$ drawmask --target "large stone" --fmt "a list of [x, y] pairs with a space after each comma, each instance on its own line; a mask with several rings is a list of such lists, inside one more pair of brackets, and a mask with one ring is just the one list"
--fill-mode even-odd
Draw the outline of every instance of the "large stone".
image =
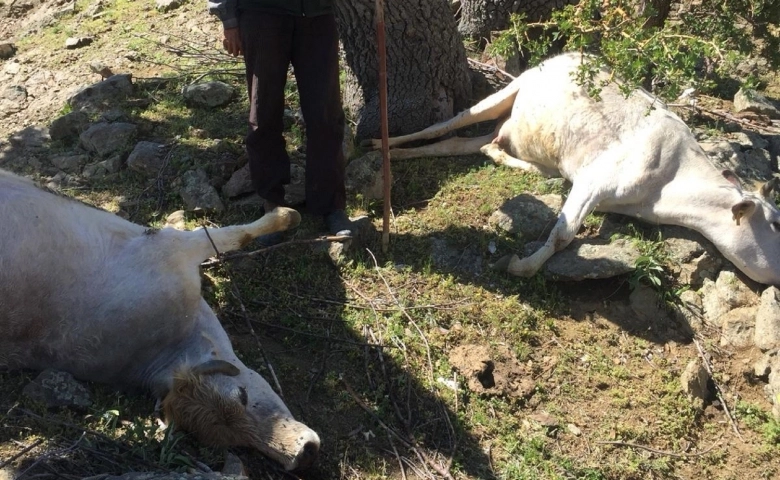
[[79, 409], [84, 409], [90, 406], [92, 403], [89, 392], [82, 384], [76, 381], [70, 373], [47, 369], [42, 372], [30, 383], [23, 390], [23, 394], [38, 402], [42, 403], [48, 408], [68, 407]]
[[750, 89], [740, 89], [734, 97], [733, 103], [736, 113], [748, 111], [766, 115], [772, 118], [776, 119], [780, 118], [780, 111], [765, 96], [754, 90]]
[[183, 0], [156, 0], [156, 7], [158, 11], [165, 12], [175, 9], [179, 7], [183, 4]]
[[88, 162], [89, 158], [87, 155], [79, 154], [73, 154], [71, 155], [58, 155], [50, 157], [50, 161], [54, 166], [63, 171], [69, 173], [78, 173], [84, 165]]
[[[602, 279], [630, 273], [635, 269], [636, 262], [640, 255], [636, 248], [628, 241], [624, 239], [618, 239], [611, 243], [607, 243], [601, 240], [588, 239], [587, 243], [581, 239], [575, 239], [568, 247], [552, 256], [542, 267], [543, 272], [545, 277], [555, 280], [568, 281], [578, 281], [586, 279]], [[525, 246], [524, 255], [529, 256], [541, 247], [545, 242], [530, 242]]]
[[630, 295], [629, 299], [631, 308], [637, 315], [642, 320], [651, 324], [658, 321], [667, 316], [666, 312], [662, 307], [660, 300], [656, 292], [651, 288], [643, 284], [639, 284]]
[[721, 334], [720, 345], [738, 348], [743, 348], [750, 347], [753, 343], [755, 327], [755, 318], [757, 307], [740, 307], [732, 310], [720, 317], [721, 327]]
[[74, 142], [78, 137], [89, 125], [89, 117], [85, 112], [79, 111], [74, 111], [57, 118], [51, 124], [49, 128], [49, 133], [52, 140], [59, 141], [66, 141], [70, 143]]
[[145, 141], [140, 141], [135, 146], [129, 155], [127, 161], [128, 168], [146, 175], [153, 176], [158, 174], [164, 165], [164, 151], [165, 145], [157, 143]]
[[383, 180], [382, 157], [381, 152], [377, 151], [371, 151], [364, 155], [349, 162], [346, 167], [345, 172], [345, 184], [348, 191], [360, 194], [367, 199], [383, 199]]
[[234, 93], [233, 87], [223, 82], [215, 81], [198, 84], [190, 85], [183, 87], [182, 94], [187, 101], [195, 105], [211, 108], [227, 105], [232, 100]]
[[137, 129], [136, 125], [127, 123], [98, 123], [89, 128], [80, 135], [81, 144], [87, 151], [92, 152], [101, 157], [107, 157], [127, 151], [135, 137]]
[[699, 358], [689, 362], [681, 376], [680, 380], [682, 390], [701, 408], [705, 402], [709, 399], [710, 395], [708, 384], [711, 377]]
[[209, 183], [207, 174], [202, 169], [186, 171], [181, 178], [181, 186], [179, 192], [186, 205], [189, 210], [197, 210], [220, 211], [224, 210], [224, 206], [215, 188]]
[[115, 107], [122, 103], [133, 92], [132, 77], [128, 74], [117, 74], [107, 79], [82, 89], [68, 99], [68, 102], [74, 110], [107, 110]]
[[720, 272], [716, 281], [706, 280], [701, 288], [702, 302], [706, 320], [713, 325], [722, 325], [721, 317], [733, 309], [746, 306], [755, 305], [758, 301], [758, 296], [747, 287], [737, 276], [733, 271], [724, 270]]
[[16, 52], [16, 47], [13, 43], [9, 42], [0, 42], [0, 59], [7, 59], [12, 57]]
[[513, 235], [517, 235], [524, 240], [540, 240], [548, 235], [557, 221], [558, 215], [563, 204], [562, 196], [553, 194], [547, 195], [539, 195], [521, 194], [505, 202], [500, 209], [494, 212], [489, 219], [489, 223]]
[[229, 198], [233, 198], [244, 194], [253, 192], [254, 190], [249, 169], [249, 164], [247, 163], [241, 168], [233, 173], [229, 180], [223, 185], [222, 190], [223, 195]]
[[780, 290], [773, 286], [768, 288], [762, 293], [759, 305], [756, 313], [755, 336], [754, 341], [756, 346], [765, 351], [780, 348]]
[[721, 142], [700, 142], [701, 147], [704, 149], [708, 156], [719, 169], [728, 169], [734, 171], [741, 179], [750, 181], [771, 179], [773, 172], [773, 167], [769, 153], [762, 149], [750, 149], [744, 152], [739, 144], [735, 142], [719, 141]]
[[682, 323], [690, 326], [692, 330], [697, 332], [702, 330], [704, 316], [703, 312], [701, 296], [693, 290], [685, 290], [680, 295], [680, 300], [679, 304], [674, 306], [674, 313], [677, 320]]

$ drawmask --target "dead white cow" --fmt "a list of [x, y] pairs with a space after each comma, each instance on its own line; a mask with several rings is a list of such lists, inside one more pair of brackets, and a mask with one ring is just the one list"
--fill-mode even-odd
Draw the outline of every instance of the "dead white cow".
[[265, 380], [238, 359], [222, 326], [201, 295], [199, 264], [214, 254], [214, 244], [221, 253], [239, 248], [259, 235], [294, 227], [301, 219], [294, 210], [278, 208], [253, 223], [207, 230], [181, 231], [169, 228], [153, 231], [79, 202], [41, 190], [27, 180], [0, 169], [0, 368], [41, 370], [49, 367], [68, 372], [83, 380], [113, 384], [123, 388], [143, 387], [160, 397], [167, 420], [210, 445], [243, 445], [257, 448], [290, 470], [309, 466], [317, 457], [320, 441], [316, 432], [296, 420]]
[[[496, 266], [518, 276], [532, 276], [555, 252], [563, 249], [571, 242], [586, 216], [593, 210], [630, 215], [651, 223], [680, 225], [698, 231], [715, 244], [721, 253], [752, 279], [762, 283], [780, 285], [780, 213], [770, 197], [780, 184], [776, 178], [755, 192], [743, 191], [736, 176], [731, 171], [719, 171], [710, 161], [687, 126], [658, 100], [643, 90], [636, 90], [627, 99], [612, 83], [602, 89], [599, 102], [589, 97], [573, 76], [585, 57], [576, 53], [568, 53], [547, 60], [541, 65], [525, 72], [502, 90], [449, 120], [415, 133], [390, 139], [391, 158], [398, 159], [426, 156], [448, 156], [483, 152], [499, 164], [568, 179], [573, 186], [550, 236], [542, 248], [527, 258], [505, 257]], [[393, 148], [410, 141], [436, 138], [469, 124], [509, 117], [493, 134], [476, 138], [452, 138], [417, 148]], [[602, 70], [595, 80], [597, 84], [609, 78], [610, 73]], [[382, 146], [379, 140], [371, 140], [374, 148]]]

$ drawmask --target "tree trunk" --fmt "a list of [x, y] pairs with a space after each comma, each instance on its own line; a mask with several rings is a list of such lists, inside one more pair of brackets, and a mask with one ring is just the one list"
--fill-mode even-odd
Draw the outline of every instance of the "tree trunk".
[[534, 22], [548, 19], [553, 11], [561, 9], [566, 5], [577, 3], [577, 0], [461, 0], [461, 15], [458, 29], [462, 35], [478, 40], [482, 44], [489, 40], [492, 32], [508, 28], [510, 13], [525, 13], [528, 21]]
[[[464, 47], [447, 0], [391, 0], [385, 2], [385, 24], [387, 55], [388, 112], [390, 135], [406, 134], [422, 129], [432, 124], [452, 117], [454, 113], [467, 107], [471, 91], [470, 76]], [[356, 134], [357, 139], [379, 138], [378, 60], [375, 19], [375, 0], [342, 0], [335, 2], [341, 38], [346, 53], [347, 75], [344, 91], [345, 105], [351, 117], [357, 123]]]

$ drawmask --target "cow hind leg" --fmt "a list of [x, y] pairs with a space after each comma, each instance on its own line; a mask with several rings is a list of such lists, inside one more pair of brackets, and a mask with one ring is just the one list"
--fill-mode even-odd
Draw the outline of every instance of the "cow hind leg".
[[218, 228], [201, 228], [191, 231], [174, 231], [184, 239], [180, 243], [181, 251], [193, 261], [201, 262], [213, 256], [218, 252], [222, 253], [242, 248], [259, 236], [296, 227], [300, 222], [301, 218], [299, 213], [293, 209], [282, 207], [278, 207], [250, 224], [229, 226]]
[[587, 182], [582, 182], [574, 185], [553, 229], [544, 245], [532, 255], [521, 259], [516, 255], [509, 255], [502, 258], [492, 266], [495, 270], [502, 270], [516, 276], [528, 277], [533, 276], [554, 253], [567, 247], [571, 242], [580, 228], [585, 218], [598, 204], [604, 198], [609, 197], [609, 192], [595, 193], [594, 185]]
[[[519, 85], [518, 78], [506, 87], [458, 114], [449, 120], [435, 124], [417, 132], [388, 139], [389, 148], [413, 141], [437, 138], [463, 127], [485, 121], [497, 119], [509, 115], [515, 100]], [[362, 143], [374, 149], [382, 149], [381, 139], [370, 139]]]
[[456, 156], [474, 154], [478, 154], [483, 146], [490, 143], [494, 137], [493, 133], [484, 136], [468, 138], [464, 137], [454, 137], [438, 142], [414, 148], [397, 148], [390, 150], [391, 159], [397, 160], [423, 157], [439, 157]]
[[480, 151], [491, 159], [495, 164], [539, 174], [548, 177], [559, 176], [558, 170], [547, 168], [538, 164], [519, 159], [511, 156], [496, 143], [488, 143], [481, 147]]

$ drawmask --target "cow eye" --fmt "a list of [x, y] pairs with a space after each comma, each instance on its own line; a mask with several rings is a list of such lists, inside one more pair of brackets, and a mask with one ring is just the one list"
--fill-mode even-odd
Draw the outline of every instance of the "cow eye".
[[246, 406], [248, 402], [248, 396], [247, 392], [245, 388], [241, 386], [240, 386], [238, 387], [237, 387], [233, 394], [236, 399], [244, 406]]
[[776, 222], [771, 222], [770, 227], [775, 233], [780, 233], [780, 222], [774, 221]]

